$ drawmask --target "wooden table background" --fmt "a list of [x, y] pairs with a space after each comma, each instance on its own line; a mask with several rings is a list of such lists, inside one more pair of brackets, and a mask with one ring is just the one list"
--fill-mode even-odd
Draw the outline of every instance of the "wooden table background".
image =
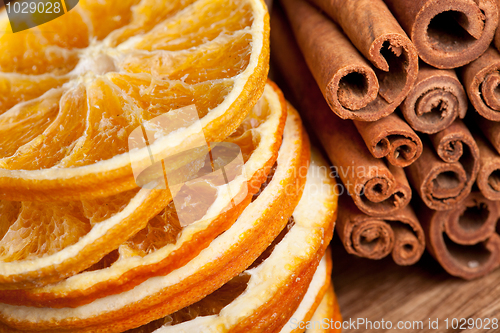
[[[470, 282], [449, 276], [427, 252], [418, 263], [412, 266], [404, 267], [396, 265], [390, 256], [381, 260], [370, 260], [347, 254], [338, 237], [334, 236], [332, 243], [333, 263], [333, 281], [344, 321], [355, 320], [362, 318], [372, 321], [390, 320], [393, 324], [393, 330], [379, 329], [365, 330], [364, 326], [357, 329], [346, 329], [341, 332], [432, 332], [500, 332], [500, 269], [485, 277]], [[444, 320], [448, 317], [450, 325], [453, 318], [482, 318], [499, 319], [499, 329], [447, 329]], [[423, 329], [394, 329], [398, 321], [423, 321]], [[429, 318], [433, 321], [439, 318], [439, 329], [429, 329]]]

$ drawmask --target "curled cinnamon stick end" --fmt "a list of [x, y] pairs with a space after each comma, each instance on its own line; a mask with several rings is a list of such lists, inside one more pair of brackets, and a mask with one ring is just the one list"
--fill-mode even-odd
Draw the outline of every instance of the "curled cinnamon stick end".
[[390, 214], [379, 217], [372, 217], [363, 213], [354, 205], [352, 199], [347, 195], [342, 195], [339, 200], [339, 210], [336, 228], [339, 235], [347, 251], [352, 254], [372, 259], [380, 259], [391, 253], [395, 262], [400, 265], [409, 265], [413, 264], [419, 260], [425, 248], [425, 237], [422, 229], [413, 211], [410, 206], [405, 207]]
[[[355, 172], [339, 174], [348, 191], [352, 196], [354, 202], [359, 209], [366, 214], [373, 216], [382, 216], [390, 213], [407, 206], [411, 199], [411, 189], [405, 174], [402, 168], [393, 166], [386, 167], [384, 163], [372, 157], [363, 145], [365, 151], [361, 152], [361, 138], [355, 139], [357, 147], [354, 146], [349, 148], [358, 149], [358, 153], [352, 154], [353, 150], [346, 149], [344, 152], [340, 146], [334, 148], [326, 149], [333, 164], [338, 167], [340, 171], [345, 170], [349, 170], [349, 167], [354, 168]], [[350, 134], [345, 133], [352, 138], [356, 133]], [[352, 161], [352, 165], [349, 165], [349, 161]]]
[[[372, 36], [358, 35], [359, 39], [367, 39], [361, 42], [366, 44], [368, 58], [377, 68], [373, 69], [371, 64], [362, 56], [347, 37], [339, 26], [323, 15], [316, 9], [303, 0], [281, 0], [299, 45], [319, 87], [332, 110], [341, 118], [368, 121], [374, 121], [386, 116], [393, 112], [402, 101], [415, 81], [418, 69], [417, 54], [404, 32], [393, 18], [394, 22], [399, 28], [396, 34], [391, 28], [382, 35]], [[385, 7], [384, 15], [392, 15], [381, 1], [377, 0], [380, 4], [369, 10], [377, 9], [380, 5]], [[349, 23], [356, 26], [369, 24], [364, 21], [358, 25], [354, 21]], [[373, 24], [378, 25], [386, 18], [382, 17]], [[364, 16], [357, 19], [364, 20]]]
[[484, 198], [479, 192], [472, 192], [465, 200], [462, 205], [452, 210], [444, 211], [433, 211], [425, 207], [420, 207], [417, 211], [426, 236], [427, 249], [449, 274], [466, 279], [472, 279], [486, 275], [500, 265], [500, 237], [495, 231], [496, 222], [500, 216], [497, 203]]
[[500, 87], [500, 75], [498, 71], [500, 70], [500, 53], [495, 49], [490, 47], [482, 56], [463, 68], [462, 72], [463, 82], [470, 100], [472, 104], [478, 113], [485, 118], [494, 121], [500, 121], [500, 93], [498, 88]]
[[369, 122], [353, 121], [356, 127], [361, 135], [372, 155], [377, 158], [381, 158], [386, 157], [389, 162], [393, 165], [401, 167], [405, 167], [413, 163], [422, 154], [422, 143], [418, 135], [414, 132], [410, 126], [397, 115], [393, 114], [374, 122]]
[[415, 82], [418, 70], [418, 56], [415, 48], [398, 22], [382, 0], [310, 0], [328, 14], [334, 21], [338, 23], [354, 45], [377, 69], [380, 85], [380, 93], [387, 102], [391, 103], [396, 100], [398, 106]]
[[463, 119], [466, 114], [468, 106], [468, 101], [465, 91], [454, 70], [433, 68], [425, 64], [421, 64], [415, 85], [410, 91], [406, 99], [402, 104], [400, 108], [404, 117], [410, 126], [417, 131], [429, 134], [434, 134], [446, 128], [457, 118]]
[[410, 37], [414, 44], [421, 59], [432, 66], [439, 68], [454, 68], [463, 66], [476, 59], [485, 52], [493, 39], [498, 22], [498, 6], [496, 0], [424, 0], [420, 1], [408, 0], [384, 0]]
[[480, 162], [479, 171], [476, 182], [477, 185], [482, 194], [489, 200], [500, 200], [500, 155], [494, 149], [487, 140], [484, 139], [481, 134], [477, 133], [474, 137], [480, 152]]
[[408, 178], [424, 202], [429, 208], [437, 210], [447, 210], [452, 209], [469, 194], [479, 171], [479, 150], [470, 132], [461, 120], [457, 119], [446, 129], [429, 137], [434, 149], [424, 142], [424, 148], [421, 157], [407, 169]]
[[275, 66], [283, 77], [290, 92], [289, 97], [297, 106], [299, 111], [312, 130], [320, 140], [334, 166], [334, 170], [341, 179], [360, 210], [369, 215], [384, 215], [406, 206], [411, 198], [411, 190], [403, 170], [397, 167], [391, 166], [387, 167], [383, 161], [372, 156], [358, 132], [352, 121], [341, 119], [331, 112], [306, 65], [304, 60], [285, 20], [280, 14], [279, 10], [275, 7], [272, 14], [271, 27], [271, 43], [273, 48], [281, 50], [272, 54]]

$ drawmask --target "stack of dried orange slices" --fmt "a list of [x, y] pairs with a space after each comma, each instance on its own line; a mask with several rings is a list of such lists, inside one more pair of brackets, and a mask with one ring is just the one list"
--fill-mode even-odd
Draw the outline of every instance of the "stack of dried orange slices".
[[281, 92], [272, 82], [266, 82], [269, 54], [269, 16], [262, 0], [128, 0], [117, 1], [81, 0], [77, 6], [59, 18], [29, 30], [12, 33], [5, 10], [0, 15], [0, 235], [0, 332], [77, 332], [170, 331], [202, 332], [211, 331], [299, 331], [290, 328], [293, 320], [339, 316], [330, 282], [331, 260], [325, 250], [333, 232], [337, 201], [326, 163], [317, 153], [310, 154], [309, 142], [297, 112], [285, 102]]

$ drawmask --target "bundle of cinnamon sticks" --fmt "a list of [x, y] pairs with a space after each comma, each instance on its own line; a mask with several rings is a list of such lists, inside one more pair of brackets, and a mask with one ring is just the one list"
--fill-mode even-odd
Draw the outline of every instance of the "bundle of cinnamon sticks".
[[378, 260], [390, 254], [399, 265], [411, 265], [418, 261], [426, 248], [449, 274], [469, 279], [485, 275], [500, 265], [500, 237], [497, 231], [497, 222], [500, 217], [500, 51], [500, 34], [497, 30], [500, 4], [497, 0], [420, 0], [282, 0], [274, 3], [271, 18], [271, 52], [272, 64], [282, 85], [288, 88], [287, 97], [298, 108], [313, 134], [317, 136], [332, 164], [332, 171], [342, 184], [337, 227], [337, 232], [348, 253]]

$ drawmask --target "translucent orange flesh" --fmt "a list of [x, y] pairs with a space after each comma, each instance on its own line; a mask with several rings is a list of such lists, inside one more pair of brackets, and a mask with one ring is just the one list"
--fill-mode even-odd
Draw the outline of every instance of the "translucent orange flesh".
[[102, 1], [80, 0], [79, 4], [86, 12], [91, 22], [93, 29], [93, 35], [99, 40], [101, 40], [107, 36], [113, 31], [129, 24], [132, 18], [132, 11], [130, 10], [132, 6], [137, 4], [141, 0], [110, 0]]
[[[200, 118], [221, 104], [233, 89], [237, 75], [247, 68], [252, 50], [252, 36], [250, 32], [253, 17], [251, 5], [244, 1], [181, 0], [173, 1], [143, 0], [81, 0], [77, 7], [59, 18], [35, 28], [13, 34], [7, 19], [0, 21], [0, 139], [0, 168], [14, 170], [37, 170], [51, 168], [72, 168], [97, 163], [128, 151], [128, 135], [143, 122], [182, 107], [195, 104]], [[10, 261], [42, 257], [56, 252], [76, 242], [90, 231], [95, 225], [123, 209], [138, 190], [134, 190], [101, 200], [61, 203], [10, 202], [0, 201], [0, 261]], [[144, 255], [176, 240], [181, 229], [174, 208], [170, 206], [149, 222], [148, 226], [125, 244], [133, 254]], [[240, 146], [246, 162], [260, 140], [251, 129], [258, 127], [269, 113], [266, 106], [247, 120], [229, 140]], [[115, 250], [98, 264], [104, 267], [110, 265], [122, 254]]]
[[0, 241], [0, 259], [5, 262], [26, 259], [31, 259], [54, 253], [61, 249], [73, 244], [90, 230], [90, 225], [83, 215], [81, 204], [77, 203], [55, 204], [50, 205], [50, 210], [45, 204], [33, 202], [23, 202], [20, 211], [20, 213], [15, 221], [9, 221], [11, 223], [9, 228]]
[[47, 256], [75, 243], [90, 231], [93, 225], [106, 219], [123, 210], [133, 196], [137, 194], [137, 190], [132, 190], [104, 199], [56, 203], [20, 202], [0, 201], [0, 260], [6, 262]]
[[[233, 87], [234, 77], [247, 68], [250, 59], [252, 36], [248, 30], [253, 20], [250, 4], [244, 1], [162, 1], [94, 1], [86, 0], [68, 13], [41, 26], [13, 34], [7, 20], [0, 21], [0, 163], [1, 168], [33, 170], [54, 167], [73, 167], [92, 164], [128, 151], [127, 137], [142, 122], [181, 107], [195, 104], [201, 118], [222, 103]], [[31, 114], [35, 110], [41, 118], [20, 122], [20, 115]], [[13, 124], [22, 135], [5, 135], [12, 129], [1, 124]], [[61, 86], [56, 94], [52, 91]]]
[[29, 76], [18, 74], [12, 74], [0, 73], [0, 115], [21, 102], [32, 100], [42, 95], [47, 91], [60, 86], [67, 81], [67, 78], [54, 76], [49, 74], [36, 76]]
[[[69, 208], [62, 209], [71, 204], [40, 204], [35, 208], [32, 203], [23, 204], [22, 209], [13, 206], [5, 201], [0, 201], [0, 205], [4, 205], [4, 216], [0, 222], [5, 231], [0, 236], [5, 235], [0, 242], [0, 259], [7, 261], [25, 259], [44, 256], [54, 252], [74, 243], [82, 236], [88, 232], [93, 225], [105, 220], [123, 209], [138, 190], [132, 190], [112, 197], [83, 201], [78, 203], [79, 209]], [[173, 201], [162, 212], [149, 221], [146, 227], [122, 245], [122, 253], [118, 256], [128, 255], [136, 255], [143, 256], [159, 249], [168, 244], [174, 244], [182, 231]], [[259, 144], [260, 138], [255, 130], [271, 115], [268, 103], [264, 101], [256, 105], [234, 133], [224, 141], [235, 143], [240, 147], [246, 162]], [[214, 185], [201, 181], [195, 191], [213, 191], [212, 195], [199, 196], [202, 200], [213, 199], [208, 202], [193, 201], [192, 205], [203, 208], [196, 213], [195, 220], [202, 217], [216, 196]], [[86, 158], [92, 158], [93, 151], [98, 151], [99, 146], [88, 146], [92, 149], [85, 149], [85, 141], [81, 141], [79, 149], [73, 149], [73, 153], [70, 157], [77, 156], [75, 152], [83, 152], [79, 161], [86, 161]], [[123, 130], [119, 122], [120, 118], [115, 118], [111, 115], [115, 109], [109, 104], [104, 107], [95, 109], [97, 115], [109, 121], [104, 115], [109, 113], [111, 119], [117, 119], [114, 125], [115, 129]], [[74, 237], [65, 238], [60, 236], [53, 238], [43, 238], [49, 229], [64, 232], [70, 232]], [[106, 257], [90, 269], [95, 269], [109, 267], [119, 258], [112, 254], [113, 261]], [[86, 129], [88, 138], [93, 134], [100, 135], [105, 141], [106, 137], [101, 134], [106, 132], [102, 129]], [[59, 131], [58, 135], [67, 134], [74, 135], [85, 129], [77, 126], [78, 122], [74, 121], [76, 128], [68, 133]], [[27, 240], [50, 243], [46, 247], [27, 244]], [[270, 176], [262, 186], [262, 190], [272, 180], [272, 170]], [[14, 257], [7, 248], [20, 252], [18, 256]], [[33, 151], [51, 146], [39, 144]], [[39, 212], [33, 215], [26, 215], [33, 209]], [[101, 142], [95, 138], [87, 142]], [[93, 98], [82, 98], [77, 100], [93, 100]], [[114, 147], [124, 149], [118, 143]], [[67, 158], [60, 163], [69, 163]], [[74, 212], [78, 212], [77, 217], [73, 216]], [[117, 80], [117, 82], [124, 84], [124, 81]], [[112, 91], [107, 93], [112, 96]], [[57, 151], [50, 154], [56, 155]], [[13, 243], [12, 247], [6, 246]]]

